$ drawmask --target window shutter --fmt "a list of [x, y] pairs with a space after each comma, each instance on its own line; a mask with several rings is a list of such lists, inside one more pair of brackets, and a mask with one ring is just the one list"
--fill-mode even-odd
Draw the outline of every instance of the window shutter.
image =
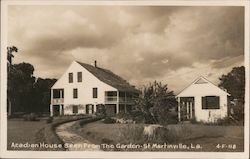
[[202, 97], [202, 109], [207, 109], [206, 101], [206, 97]]
[[216, 98], [215, 102], [216, 100], [216, 108], [218, 108], [219, 110], [220, 106], [219, 96], [216, 96], [215, 100]]

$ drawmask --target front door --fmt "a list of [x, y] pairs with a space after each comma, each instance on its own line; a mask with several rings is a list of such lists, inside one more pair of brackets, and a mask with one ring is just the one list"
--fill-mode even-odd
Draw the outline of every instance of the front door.
[[53, 105], [53, 116], [59, 116], [60, 114], [60, 105]]
[[86, 114], [93, 114], [94, 112], [94, 105], [92, 104], [87, 104], [86, 107]]

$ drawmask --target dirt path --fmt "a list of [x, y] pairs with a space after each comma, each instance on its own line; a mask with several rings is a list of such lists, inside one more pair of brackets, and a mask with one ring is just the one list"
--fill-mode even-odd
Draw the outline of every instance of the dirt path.
[[67, 146], [67, 150], [70, 151], [100, 151], [100, 149], [99, 145], [96, 145], [91, 143], [86, 139], [85, 139], [81, 136], [80, 136], [72, 131], [71, 130], [72, 125], [75, 124], [76, 121], [72, 121], [74, 122], [71, 122], [60, 125], [56, 128], [56, 132], [58, 135]]

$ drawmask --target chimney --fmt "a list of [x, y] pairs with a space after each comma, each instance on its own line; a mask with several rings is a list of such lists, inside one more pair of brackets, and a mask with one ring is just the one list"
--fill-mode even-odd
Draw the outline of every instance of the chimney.
[[94, 64], [94, 66], [97, 67], [97, 61], [95, 59]]

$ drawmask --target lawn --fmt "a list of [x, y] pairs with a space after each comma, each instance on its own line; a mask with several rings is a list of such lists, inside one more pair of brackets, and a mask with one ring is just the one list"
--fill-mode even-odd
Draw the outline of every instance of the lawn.
[[[212, 125], [190, 124], [176, 124], [174, 125], [168, 125], [169, 131], [173, 135], [169, 136], [172, 142], [166, 142], [170, 144], [179, 144], [179, 143], [193, 145], [199, 144], [203, 147], [200, 149], [192, 149], [192, 151], [244, 151], [244, 126], [218, 126]], [[74, 131], [76, 132], [93, 143], [97, 144], [108, 143], [114, 144], [121, 143], [130, 143], [137, 142], [136, 140], [140, 138], [141, 141], [138, 141], [139, 144], [142, 141], [147, 142], [147, 140], [142, 140], [143, 132], [142, 134], [144, 124], [105, 124], [99, 120], [98, 122], [90, 123], [81, 127], [77, 126], [73, 126]], [[181, 151], [178, 149], [156, 149], [156, 151]], [[152, 151], [152, 149], [144, 149], [144, 151]], [[224, 147], [215, 147], [219, 144]], [[182, 151], [189, 151], [191, 150], [180, 150]], [[236, 147], [233, 147], [235, 143]]]
[[39, 121], [23, 121], [23, 119], [8, 119], [7, 126], [7, 148], [9, 150], [31, 150], [28, 148], [12, 148], [11, 145], [13, 143], [21, 143], [25, 144], [26, 143], [35, 144], [35, 135], [40, 129], [46, 125], [46, 121], [44, 119]]

